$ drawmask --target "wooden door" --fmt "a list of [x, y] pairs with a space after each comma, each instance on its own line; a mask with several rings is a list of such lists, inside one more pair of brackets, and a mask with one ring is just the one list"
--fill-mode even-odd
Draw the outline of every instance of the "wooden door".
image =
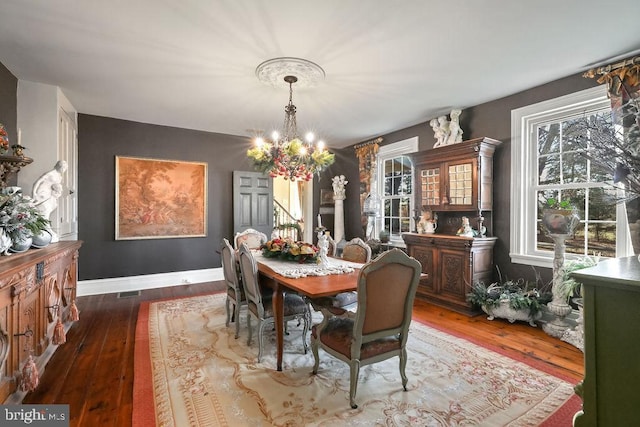
[[273, 215], [274, 211], [273, 196], [273, 180], [268, 176], [258, 172], [233, 171], [234, 234], [248, 228], [252, 228], [262, 232], [270, 236], [273, 230]]

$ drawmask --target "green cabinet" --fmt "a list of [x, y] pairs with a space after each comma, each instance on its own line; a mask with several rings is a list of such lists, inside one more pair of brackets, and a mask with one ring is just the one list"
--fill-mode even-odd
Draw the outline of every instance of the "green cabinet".
[[640, 382], [640, 263], [636, 256], [605, 260], [594, 267], [573, 272], [572, 276], [583, 284], [584, 308], [584, 340], [585, 374], [582, 386], [583, 410], [574, 417], [574, 426], [626, 426], [637, 425], [640, 417], [638, 387]]

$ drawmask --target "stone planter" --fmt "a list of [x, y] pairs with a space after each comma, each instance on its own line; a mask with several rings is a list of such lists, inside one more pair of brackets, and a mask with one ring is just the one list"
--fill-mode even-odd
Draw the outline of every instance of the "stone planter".
[[543, 227], [548, 234], [555, 234], [568, 235], [573, 234], [574, 231], [579, 222], [579, 217], [575, 209], [552, 209], [548, 208], [543, 210], [542, 223]]
[[495, 317], [507, 319], [510, 323], [514, 323], [516, 320], [528, 322], [531, 326], [536, 327], [535, 321], [538, 320], [542, 317], [542, 312], [538, 312], [533, 318], [530, 316], [529, 309], [516, 310], [510, 307], [509, 301], [501, 301], [500, 306], [487, 307], [482, 304], [482, 310], [488, 315], [487, 320], [494, 320]]

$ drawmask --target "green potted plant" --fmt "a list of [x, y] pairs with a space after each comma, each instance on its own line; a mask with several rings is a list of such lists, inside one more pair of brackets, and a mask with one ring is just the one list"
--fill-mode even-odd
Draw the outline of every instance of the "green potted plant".
[[499, 281], [493, 283], [488, 286], [480, 282], [475, 283], [467, 295], [467, 301], [480, 308], [489, 315], [487, 319], [492, 320], [497, 317], [507, 319], [511, 324], [517, 320], [526, 321], [532, 326], [536, 326], [535, 321], [542, 317], [542, 309], [552, 298], [551, 292], [545, 286], [538, 288], [535, 283], [520, 279], [515, 281], [511, 280], [503, 280], [498, 268]]

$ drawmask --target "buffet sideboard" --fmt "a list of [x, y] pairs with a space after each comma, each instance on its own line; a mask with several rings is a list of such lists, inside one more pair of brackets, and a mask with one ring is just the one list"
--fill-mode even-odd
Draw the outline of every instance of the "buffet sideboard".
[[53, 244], [41, 249], [31, 249], [23, 253], [0, 257], [0, 402], [11, 403], [19, 403], [21, 399], [15, 397], [19, 394], [22, 367], [31, 353], [41, 376], [48, 361], [58, 346], [53, 344], [51, 340], [58, 317], [69, 328], [69, 309], [76, 296], [78, 253], [82, 241], [65, 241]]

